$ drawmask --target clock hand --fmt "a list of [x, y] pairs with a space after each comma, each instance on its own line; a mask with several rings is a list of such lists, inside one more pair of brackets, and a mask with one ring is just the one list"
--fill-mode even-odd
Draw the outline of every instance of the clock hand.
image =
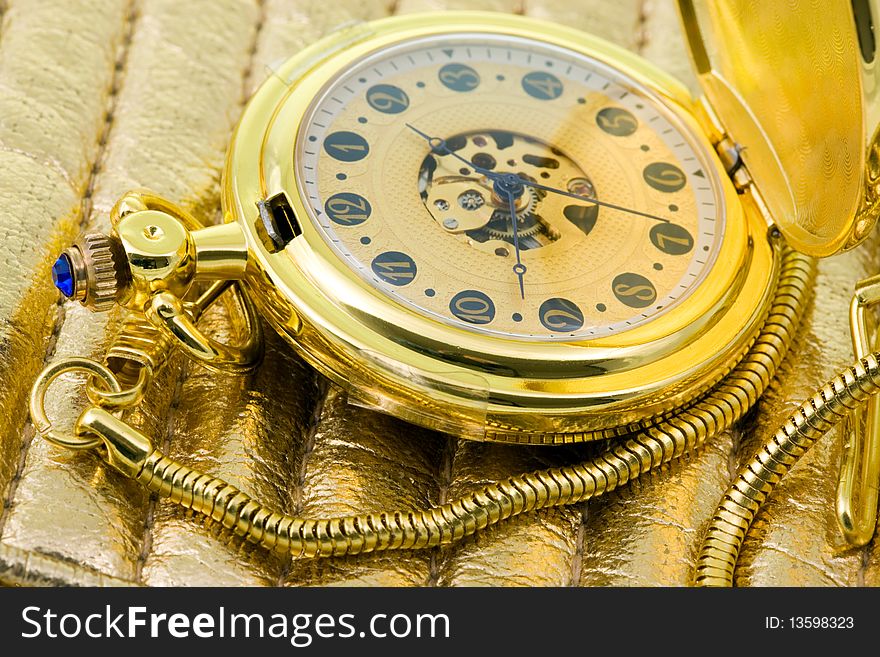
[[[517, 275], [522, 299], [524, 299], [524, 276], [527, 270], [526, 266], [522, 264], [518, 235], [518, 221], [516, 209], [516, 199], [515, 188], [505, 185], [501, 180], [495, 181], [495, 192], [499, 194], [504, 193], [507, 197], [511, 221], [516, 258], [517, 262], [513, 267], [513, 271]], [[522, 186], [518, 184], [517, 186], [522, 192]]]
[[475, 172], [486, 176], [491, 180], [496, 181], [502, 174], [480, 167], [449, 148], [444, 139], [430, 136], [408, 123], [404, 124], [427, 141], [431, 147], [435, 150], [443, 151], [443, 154], [450, 155], [473, 168]]
[[516, 207], [517, 190], [521, 196], [523, 184], [528, 184], [527, 180], [522, 179], [512, 174], [504, 175], [480, 167], [448, 148], [446, 141], [440, 138], [430, 136], [406, 122], [405, 125], [427, 141], [432, 148], [453, 156], [472, 167], [474, 171], [486, 176], [493, 181], [494, 192], [500, 197], [507, 197], [509, 206], [515, 251], [517, 261], [513, 268], [514, 272], [518, 277], [521, 296], [524, 300], [524, 276], [527, 270], [526, 266], [522, 264], [518, 235], [518, 221]]
[[496, 182], [502, 178], [507, 177], [511, 183], [517, 183], [586, 202], [631, 214], [648, 218], [666, 223], [670, 223], [669, 219], [587, 196], [580, 195], [541, 184], [521, 177], [512, 173], [502, 174], [480, 167], [447, 147], [445, 139], [430, 136], [406, 122], [405, 125], [427, 141], [432, 149], [441, 151], [445, 154], [450, 155], [471, 167], [476, 172]]
[[627, 213], [648, 218], [666, 223], [670, 223], [669, 219], [641, 211], [625, 207], [605, 201], [600, 200], [592, 197], [575, 194], [570, 192], [545, 185], [527, 179], [521, 178], [515, 174], [502, 174], [502, 175], [515, 177], [519, 183], [538, 189], [568, 197], [597, 205], [615, 209]]

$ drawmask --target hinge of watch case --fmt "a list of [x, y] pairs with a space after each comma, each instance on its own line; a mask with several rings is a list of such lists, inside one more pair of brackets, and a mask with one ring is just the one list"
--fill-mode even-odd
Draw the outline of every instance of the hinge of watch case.
[[738, 192], [743, 193], [753, 182], [741, 156], [744, 147], [735, 141], [727, 134], [726, 129], [706, 97], [702, 95], [695, 105], [695, 115], [703, 127], [707, 136], [714, 145], [717, 153], [727, 173]]
[[742, 153], [743, 147], [725, 135], [716, 145], [716, 150], [727, 173], [733, 182], [738, 192], [742, 192], [752, 185], [752, 179], [742, 159]]

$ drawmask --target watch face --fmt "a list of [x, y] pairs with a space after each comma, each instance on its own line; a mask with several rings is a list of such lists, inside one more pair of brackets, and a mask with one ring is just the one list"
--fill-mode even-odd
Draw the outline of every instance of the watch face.
[[722, 197], [700, 144], [653, 94], [604, 63], [539, 41], [485, 34], [458, 34], [416, 39], [380, 51], [337, 76], [314, 102], [299, 129], [295, 160], [298, 182], [316, 227], [342, 260], [384, 295], [433, 319], [465, 329], [520, 339], [573, 340], [618, 334], [659, 317], [694, 292], [713, 265], [723, 238], [725, 217]]

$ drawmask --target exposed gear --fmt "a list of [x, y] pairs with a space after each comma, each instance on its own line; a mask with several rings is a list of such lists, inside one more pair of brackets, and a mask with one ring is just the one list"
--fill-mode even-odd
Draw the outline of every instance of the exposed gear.
[[485, 200], [482, 194], [478, 191], [474, 189], [470, 189], [459, 196], [459, 205], [464, 209], [470, 211], [476, 210], [484, 205]]
[[[521, 219], [532, 214], [536, 208], [540, 198], [538, 192], [533, 188], [524, 185], [524, 193], [522, 197], [526, 199], [524, 207], [517, 207], [517, 214]], [[496, 211], [505, 214], [509, 219], [510, 213], [506, 204], [501, 204]]]
[[[591, 206], [580, 210], [555, 198], [549, 203], [544, 202], [548, 192], [532, 187], [530, 183], [567, 188], [570, 193], [594, 198], [597, 194], [592, 181], [576, 163], [558, 150], [536, 138], [507, 131], [484, 130], [454, 135], [445, 140], [447, 152], [432, 151], [424, 158], [419, 173], [419, 192], [427, 210], [447, 234], [459, 236], [473, 245], [502, 241], [525, 250], [536, 249], [557, 242], [573, 224], [583, 234], [588, 234], [595, 223], [598, 208]], [[511, 174], [522, 182], [511, 186], [522, 193], [516, 198], [517, 232], [513, 232], [509, 201], [503, 189], [496, 184], [502, 178], [512, 183]], [[462, 167], [471, 162], [474, 167]]]
[[[532, 188], [525, 187], [524, 192], [526, 203], [524, 207], [517, 209], [518, 227], [518, 237], [530, 237], [542, 232], [543, 224], [533, 213], [540, 199], [537, 191]], [[512, 239], [514, 235], [511, 226], [509, 209], [502, 207], [495, 210], [492, 221], [487, 224], [486, 229], [488, 236], [497, 239]]]
[[[487, 225], [486, 229], [489, 236], [496, 239], [510, 239], [514, 236], [510, 224], [509, 213], [503, 215], [503, 220], [494, 220]], [[519, 216], [517, 233], [519, 237], [530, 237], [542, 232], [543, 224], [533, 215]]]

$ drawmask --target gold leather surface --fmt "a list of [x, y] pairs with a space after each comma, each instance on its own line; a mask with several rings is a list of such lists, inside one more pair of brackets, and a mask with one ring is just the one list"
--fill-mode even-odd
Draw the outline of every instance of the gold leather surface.
[[[846, 311], [854, 282], [880, 270], [877, 241], [821, 264], [816, 298], [802, 331], [770, 392], [740, 427], [717, 438], [702, 452], [586, 505], [526, 515], [448, 548], [296, 562], [252, 545], [163, 501], [156, 501], [88, 455], [74, 454], [35, 440], [25, 401], [31, 382], [46, 361], [64, 355], [102, 356], [116, 319], [57, 302], [48, 271], [57, 252], [83, 228], [106, 230], [111, 204], [129, 188], [146, 187], [213, 221], [219, 215], [219, 179], [225, 147], [245, 100], [265, 76], [270, 65], [344, 22], [427, 9], [466, 8], [516, 11], [586, 29], [638, 51], [695, 87], [671, 0], [518, 0], [347, 0], [134, 0], [10, 0], [0, 3], [0, 409], [0, 580], [6, 584], [281, 585], [685, 585], [691, 574], [705, 524], [736, 469], [814, 387], [851, 358]], [[280, 339], [270, 333], [264, 365], [250, 377], [223, 377], [174, 357], [133, 419], [183, 462], [217, 475], [287, 513], [328, 516], [382, 508], [433, 505], [498, 477], [585, 457], [592, 446], [546, 449], [470, 443], [433, 433], [354, 406], [302, 363]], [[738, 585], [880, 585], [880, 549], [876, 540], [864, 549], [844, 550], [832, 513], [842, 436], [832, 431], [775, 491], [746, 543], [736, 578]], [[48, 412], [62, 424], [76, 417], [76, 385], [62, 384]], [[222, 308], [206, 317], [205, 327], [222, 335], [226, 325]]]

